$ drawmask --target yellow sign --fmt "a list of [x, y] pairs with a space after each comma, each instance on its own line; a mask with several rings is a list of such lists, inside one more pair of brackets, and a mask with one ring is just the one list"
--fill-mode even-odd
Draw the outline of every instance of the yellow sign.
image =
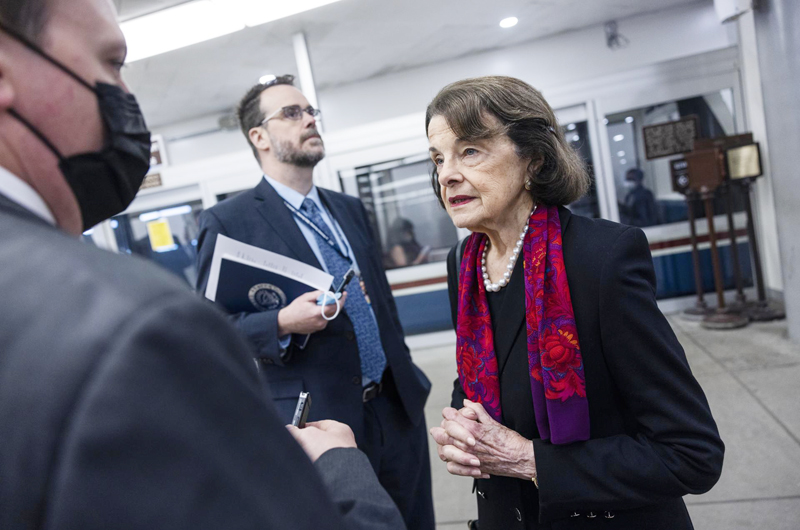
[[752, 144], [730, 149], [726, 152], [730, 176], [731, 179], [755, 178], [762, 175], [759, 144]]
[[151, 247], [156, 252], [161, 251], [175, 247], [174, 239], [170, 227], [168, 219], [163, 218], [158, 220], [152, 221], [147, 223], [148, 234]]

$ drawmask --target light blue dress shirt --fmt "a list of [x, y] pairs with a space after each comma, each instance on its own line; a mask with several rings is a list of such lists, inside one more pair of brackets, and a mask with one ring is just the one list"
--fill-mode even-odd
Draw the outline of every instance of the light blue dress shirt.
[[[275, 189], [279, 196], [299, 211], [305, 198], [311, 199], [316, 205], [320, 211], [323, 219], [329, 227], [340, 247], [352, 261], [355, 268], [359, 270], [355, 257], [343, 231], [335, 220], [329, 213], [321, 200], [316, 186], [312, 186], [310, 192], [305, 196], [293, 189], [265, 175], [265, 180]], [[295, 215], [291, 214], [323, 269], [328, 272], [327, 266], [324, 261], [314, 231]]]
[[[317, 189], [314, 185], [306, 197], [293, 189], [265, 175], [265, 180], [273, 187], [280, 197], [294, 207], [299, 210], [304, 200], [308, 198], [314, 202], [320, 211], [323, 219], [330, 228], [340, 247], [351, 260], [356, 271], [360, 271], [353, 251], [343, 231], [321, 200]], [[291, 214], [323, 269], [328, 272], [327, 266], [323, 258], [314, 231], [295, 215]], [[291, 335], [278, 338], [280, 345], [284, 350], [291, 344]], [[374, 319], [374, 311], [370, 308]]]

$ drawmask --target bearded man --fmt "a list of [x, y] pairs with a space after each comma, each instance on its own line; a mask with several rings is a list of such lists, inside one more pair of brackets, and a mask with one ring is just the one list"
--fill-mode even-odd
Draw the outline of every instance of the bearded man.
[[320, 292], [304, 294], [284, 307], [229, 315], [233, 323], [244, 333], [257, 353], [256, 362], [277, 408], [286, 423], [291, 420], [299, 392], [308, 390], [313, 396], [311, 419], [332, 418], [352, 427], [359, 447], [367, 454], [380, 481], [399, 508], [409, 529], [434, 529], [429, 456], [423, 411], [431, 383], [411, 361], [381, 258], [365, 208], [359, 199], [313, 186], [313, 168], [325, 156], [324, 145], [315, 123], [319, 113], [293, 85], [293, 76], [281, 76], [268, 83], [256, 85], [247, 92], [238, 108], [239, 122], [264, 175], [257, 187], [217, 204], [201, 214], [198, 244], [198, 291], [205, 292], [217, 234], [295, 259], [331, 273], [336, 286], [351, 268], [357, 276], [349, 285], [340, 315], [334, 319], [315, 303]]

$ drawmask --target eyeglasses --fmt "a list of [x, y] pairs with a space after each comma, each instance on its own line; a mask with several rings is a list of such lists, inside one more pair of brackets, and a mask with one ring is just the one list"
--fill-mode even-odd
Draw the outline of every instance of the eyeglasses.
[[315, 118], [319, 118], [321, 111], [311, 106], [302, 109], [299, 105], [290, 105], [277, 110], [263, 120], [260, 125], [262, 126], [275, 117], [282, 113], [284, 118], [294, 121], [301, 120], [304, 112]]

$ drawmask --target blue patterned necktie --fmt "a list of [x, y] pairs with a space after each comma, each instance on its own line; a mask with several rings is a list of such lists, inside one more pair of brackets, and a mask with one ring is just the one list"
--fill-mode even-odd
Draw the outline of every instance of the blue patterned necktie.
[[[386, 365], [386, 358], [381, 342], [376, 320], [362, 290], [360, 283], [354, 281], [349, 284], [347, 292], [348, 296], [344, 306], [354, 327], [360, 357], [362, 374], [372, 381], [379, 383]], [[341, 250], [329, 226], [323, 219], [317, 206], [313, 200], [306, 198], [303, 202], [300, 210], [307, 218], [335, 244], [335, 249], [317, 232], [313, 231], [321, 254], [329, 273], [334, 276], [334, 283], [339, 284], [351, 265], [350, 261], [343, 257]]]

